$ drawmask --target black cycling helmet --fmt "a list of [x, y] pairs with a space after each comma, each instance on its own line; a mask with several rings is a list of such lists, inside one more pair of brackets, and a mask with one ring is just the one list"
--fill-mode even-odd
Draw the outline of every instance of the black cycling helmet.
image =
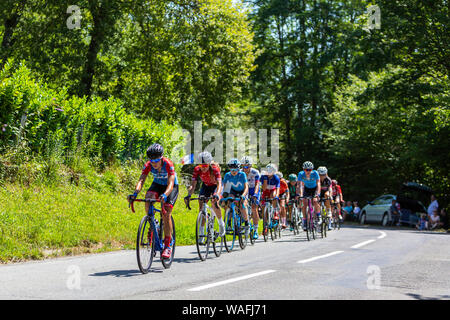
[[156, 144], [152, 144], [147, 150], [147, 157], [150, 159], [157, 159], [162, 157], [163, 155], [164, 150], [162, 146], [160, 144], [154, 143]]

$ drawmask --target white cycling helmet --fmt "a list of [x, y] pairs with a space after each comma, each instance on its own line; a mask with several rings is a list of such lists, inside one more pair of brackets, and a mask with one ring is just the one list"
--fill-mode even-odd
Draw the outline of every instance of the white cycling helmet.
[[281, 180], [283, 178], [283, 174], [280, 172], [276, 172], [276, 174]]
[[302, 167], [304, 168], [302, 169], [311, 169], [311, 171], [314, 167], [313, 163], [309, 161], [305, 161], [307, 162], [304, 162]]
[[321, 175], [326, 175], [328, 171], [326, 167], [322, 166], [317, 169], [317, 170], [320, 176]]
[[275, 165], [273, 164], [269, 164], [266, 166], [266, 170], [269, 176], [270, 175], [274, 175], [277, 171], [277, 169]]
[[210, 152], [204, 151], [206, 152], [201, 152], [198, 156], [198, 162], [201, 164], [210, 164], [212, 162], [213, 158]]
[[246, 165], [252, 165], [253, 163], [253, 162], [252, 158], [248, 156], [244, 156], [241, 160], [241, 164], [245, 166]]

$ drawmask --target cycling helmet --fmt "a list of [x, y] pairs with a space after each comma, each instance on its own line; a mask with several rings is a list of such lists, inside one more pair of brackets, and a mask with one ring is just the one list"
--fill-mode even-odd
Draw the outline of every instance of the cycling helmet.
[[272, 175], [276, 173], [277, 171], [277, 169], [275, 165], [273, 164], [269, 164], [266, 166], [266, 170], [268, 174], [268, 175]]
[[314, 167], [313, 163], [309, 161], [307, 161], [303, 163], [303, 169], [311, 169], [311, 171]]
[[332, 180], [332, 184], [333, 186], [338, 185], [338, 184], [337, 180]]
[[290, 174], [288, 178], [290, 182], [291, 181], [297, 181], [297, 175], [295, 174]]
[[211, 153], [206, 151], [205, 152], [201, 152], [198, 156], [198, 162], [201, 164], [209, 164], [211, 163], [213, 159]]
[[322, 166], [317, 169], [317, 170], [320, 175], [326, 175], [328, 171], [326, 167]]
[[148, 148], [146, 153], [148, 158], [153, 160], [154, 159], [162, 158], [164, 150], [162, 146], [160, 144], [156, 143], [154, 144], [153, 144]]
[[238, 159], [234, 158], [232, 159], [228, 162], [228, 167], [231, 169], [235, 168], [238, 169], [240, 168], [241, 164]]
[[252, 165], [253, 163], [253, 162], [252, 158], [248, 156], [244, 156], [241, 160], [242, 165]]
[[276, 172], [276, 174], [281, 180], [283, 178], [283, 174], [280, 172]]

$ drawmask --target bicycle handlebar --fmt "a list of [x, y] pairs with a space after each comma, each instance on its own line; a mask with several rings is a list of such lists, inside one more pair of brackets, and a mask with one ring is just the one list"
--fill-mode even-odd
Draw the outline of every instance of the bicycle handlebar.
[[185, 206], [189, 209], [187, 210], [191, 210], [191, 207], [189, 205], [190, 200], [199, 200], [206, 201], [206, 202], [210, 200], [216, 198], [213, 196], [208, 197], [202, 196], [197, 197], [199, 198], [193, 198], [185, 199], [188, 201], [184, 203], [187, 205]]
[[131, 207], [132, 212], [135, 213], [134, 206], [134, 202], [146, 202], [151, 203], [160, 202], [161, 204], [161, 209], [163, 214], [165, 213], [164, 206], [164, 201], [162, 201], [159, 199], [134, 199], [129, 203], [129, 207]]

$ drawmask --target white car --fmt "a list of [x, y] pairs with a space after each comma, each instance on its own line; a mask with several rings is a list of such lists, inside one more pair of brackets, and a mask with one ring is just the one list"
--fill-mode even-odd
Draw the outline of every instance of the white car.
[[368, 202], [368, 204], [362, 208], [360, 218], [360, 223], [363, 224], [370, 222], [380, 223], [384, 226], [388, 225], [389, 219], [389, 209], [392, 204], [392, 200], [396, 200], [396, 196], [391, 194], [386, 194], [388, 195], [383, 195], [379, 197], [372, 201]]

